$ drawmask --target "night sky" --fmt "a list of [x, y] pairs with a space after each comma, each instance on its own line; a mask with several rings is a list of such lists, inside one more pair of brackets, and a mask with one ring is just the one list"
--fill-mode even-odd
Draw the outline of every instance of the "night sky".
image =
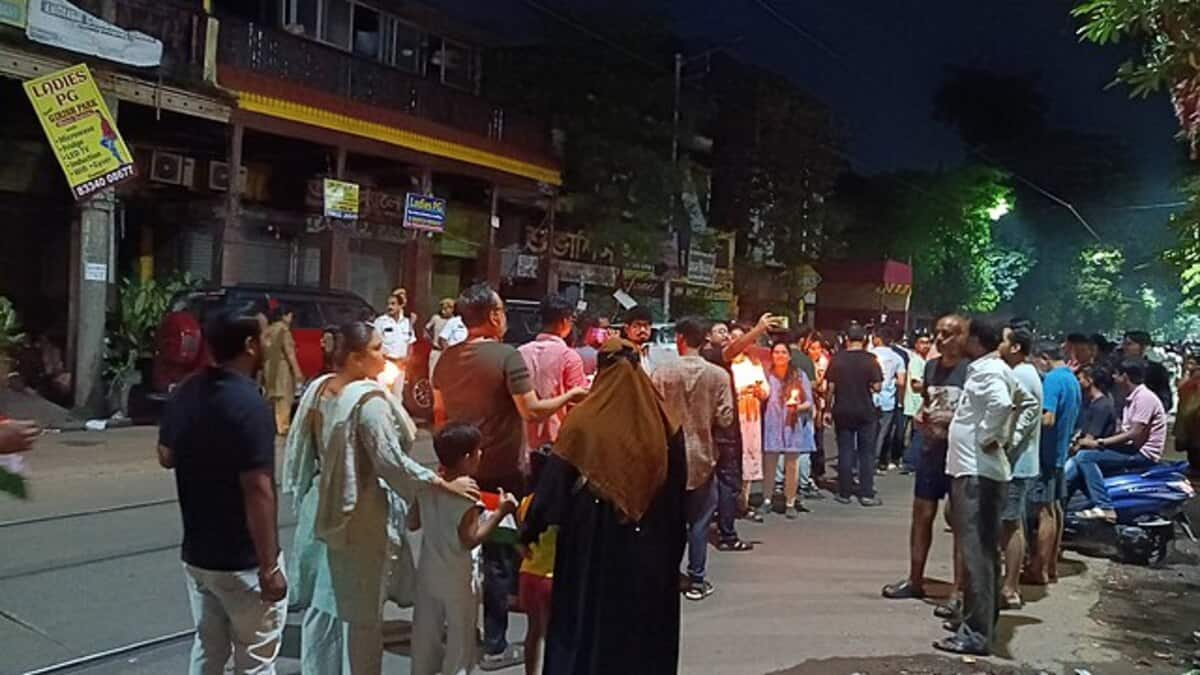
[[[903, 2], [884, 0], [771, 0], [770, 5], [816, 39], [808, 40], [772, 16], [754, 0], [661, 0], [644, 4], [665, 7], [680, 35], [698, 44], [722, 44], [743, 38], [730, 50], [744, 60], [777, 71], [833, 108], [855, 170], [864, 172], [957, 165], [965, 155], [956, 133], [931, 118], [931, 100], [949, 65], [971, 66], [1006, 73], [1039, 73], [1041, 89], [1049, 102], [1049, 124], [1123, 139], [1133, 152], [1140, 185], [1126, 195], [1113, 195], [1106, 207], [1175, 199], [1183, 150], [1172, 138], [1177, 128], [1166, 94], [1145, 101], [1128, 99], [1126, 88], [1105, 89], [1123, 55], [1120, 48], [1102, 48], [1078, 42], [1067, 0], [910, 0]], [[484, 3], [467, 0], [429, 0], [457, 18], [467, 20], [515, 42], [534, 41], [541, 30], [575, 31], [520, 0], [496, 0]], [[576, 8], [600, 9], [616, 5], [612, 0], [536, 0], [551, 9]], [[618, 36], [621, 26], [588, 25], [600, 33]]]

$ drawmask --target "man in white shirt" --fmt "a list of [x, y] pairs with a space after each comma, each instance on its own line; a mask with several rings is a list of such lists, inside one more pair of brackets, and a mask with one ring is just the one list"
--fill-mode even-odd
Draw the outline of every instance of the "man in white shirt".
[[384, 357], [400, 371], [391, 384], [391, 392], [402, 401], [407, 366], [411, 345], [415, 343], [416, 336], [412, 326], [415, 315], [409, 316], [404, 314], [407, 298], [405, 289], [398, 288], [388, 297], [387, 312], [374, 320], [374, 326], [381, 336]]
[[439, 349], [444, 350], [463, 342], [468, 338], [468, 330], [463, 320], [460, 315], [455, 315], [448, 320], [445, 324], [437, 338]]
[[[902, 410], [907, 380], [906, 366], [903, 359], [892, 347], [896, 334], [891, 326], [883, 325], [876, 330], [873, 340], [875, 346], [871, 350], [878, 360], [883, 374], [881, 390], [875, 394], [876, 407], [880, 410], [879, 426], [875, 443], [875, 458], [881, 471], [896, 467], [891, 460], [889, 442], [895, 435], [895, 429], [897, 410]], [[885, 449], [890, 453], [885, 455]]]
[[968, 368], [966, 386], [950, 426], [946, 473], [952, 478], [951, 495], [953, 527], [957, 536], [966, 574], [961, 621], [955, 634], [935, 643], [935, 649], [958, 654], [985, 656], [989, 654], [997, 618], [1000, 565], [1001, 513], [1011, 472], [1008, 451], [1011, 446], [1014, 417], [1014, 399], [1019, 398], [1017, 381], [1010, 366], [1001, 358], [1001, 349], [1008, 350], [1006, 335], [1001, 324], [993, 320], [973, 319], [970, 325], [967, 350], [975, 359]]

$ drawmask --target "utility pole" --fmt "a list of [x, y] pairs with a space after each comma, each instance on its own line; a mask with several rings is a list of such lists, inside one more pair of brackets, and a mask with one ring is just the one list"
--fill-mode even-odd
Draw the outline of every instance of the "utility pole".
[[[673, 106], [671, 144], [671, 163], [673, 171], [678, 169], [680, 107], [682, 72], [684, 61], [682, 53], [676, 51], [674, 55]], [[669, 233], [674, 239], [677, 249], [681, 240], [676, 230], [674, 221], [677, 187], [673, 185], [671, 195], [668, 222]], [[671, 281], [668, 273], [663, 280], [663, 297], [662, 301], [665, 321], [669, 322], [671, 315], [670, 307], [671, 303]], [[677, 255], [677, 260], [685, 260], [685, 256]], [[684, 225], [690, 227], [690, 223]]]

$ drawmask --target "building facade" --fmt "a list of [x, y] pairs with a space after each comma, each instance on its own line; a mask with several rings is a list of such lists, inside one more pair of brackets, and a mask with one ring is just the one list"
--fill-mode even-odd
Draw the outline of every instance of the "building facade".
[[[112, 308], [121, 279], [165, 278], [185, 272], [211, 285], [268, 284], [352, 290], [378, 308], [394, 286], [407, 287], [414, 310], [426, 317], [439, 297], [455, 295], [464, 284], [483, 278], [499, 284], [501, 271], [499, 236], [547, 221], [561, 179], [547, 124], [480, 98], [482, 52], [489, 47], [488, 36], [412, 2], [336, 0], [45, 0], [61, 17], [161, 44], [161, 60], [152, 67], [123, 64], [121, 53], [84, 54], [86, 41], [47, 41], [35, 12], [0, 24], [0, 88], [5, 96], [3, 136], [10, 153], [0, 159], [0, 215], [8, 221], [12, 244], [0, 252], [0, 293], [11, 298], [31, 331], [60, 339], [75, 379], [74, 404], [94, 408], [102, 394], [101, 377], [106, 309]], [[134, 157], [137, 178], [75, 203], [20, 88], [21, 82], [82, 62], [88, 63]], [[354, 183], [359, 190], [357, 219], [330, 217], [322, 207], [324, 178]], [[414, 228], [405, 208], [409, 194], [444, 199], [443, 219], [431, 230]]]

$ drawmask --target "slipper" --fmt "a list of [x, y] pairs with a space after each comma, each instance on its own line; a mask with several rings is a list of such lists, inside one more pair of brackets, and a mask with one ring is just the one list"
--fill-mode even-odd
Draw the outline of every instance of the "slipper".
[[719, 551], [726, 552], [741, 552], [753, 550], [753, 545], [739, 539], [732, 541], [718, 543], [717, 548]]
[[934, 616], [943, 619], [952, 619], [957, 617], [961, 612], [961, 600], [952, 600], [951, 602], [937, 606], [934, 611]]
[[1020, 594], [1010, 596], [1006, 595], [1001, 595], [999, 599], [999, 608], [1002, 610], [1018, 610], [1023, 608], [1023, 601]]
[[937, 650], [959, 655], [982, 656], [989, 656], [988, 650], [984, 647], [969, 643], [956, 636], [951, 636], [933, 643], [933, 647]]
[[884, 586], [882, 590], [882, 597], [889, 599], [920, 599], [925, 597], [924, 590], [911, 584], [910, 580], [906, 579], [895, 583]]

